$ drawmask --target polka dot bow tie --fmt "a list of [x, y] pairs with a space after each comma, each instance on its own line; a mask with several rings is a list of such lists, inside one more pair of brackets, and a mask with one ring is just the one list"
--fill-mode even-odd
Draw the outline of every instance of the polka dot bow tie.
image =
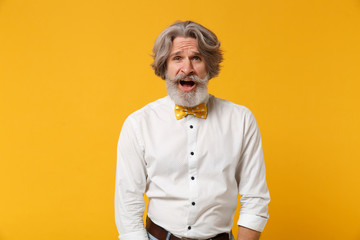
[[191, 114], [199, 118], [201, 118], [206, 119], [207, 115], [207, 108], [204, 102], [201, 104], [194, 107], [184, 107], [179, 105], [175, 105], [175, 115], [177, 120], [178, 120], [188, 115], [189, 114]]

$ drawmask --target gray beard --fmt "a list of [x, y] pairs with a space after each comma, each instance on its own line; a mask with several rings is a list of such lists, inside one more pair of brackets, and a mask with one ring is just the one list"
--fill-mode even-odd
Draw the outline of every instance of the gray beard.
[[188, 76], [187, 77], [191, 78], [196, 84], [196, 88], [192, 91], [188, 92], [184, 92], [179, 89], [178, 86], [180, 79], [182, 79], [186, 77], [185, 75], [178, 75], [173, 79], [169, 79], [166, 75], [166, 84], [167, 92], [170, 97], [174, 102], [175, 104], [186, 107], [193, 107], [200, 104], [204, 102], [208, 96], [208, 88], [207, 88], [209, 77], [207, 76], [203, 79], [201, 79], [194, 75]]

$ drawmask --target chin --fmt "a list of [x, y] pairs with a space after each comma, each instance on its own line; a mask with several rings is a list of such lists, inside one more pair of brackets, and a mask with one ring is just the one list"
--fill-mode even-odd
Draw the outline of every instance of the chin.
[[174, 102], [175, 104], [186, 107], [193, 107], [202, 103], [207, 99], [208, 95], [208, 93], [207, 84], [198, 84], [194, 90], [187, 92], [180, 90], [177, 85], [169, 81], [166, 81], [167, 92], [170, 97]]
[[[202, 103], [205, 102], [208, 97], [208, 87], [207, 89], [209, 79], [208, 75], [202, 79], [194, 75], [189, 75], [187, 76], [178, 74], [174, 79], [171, 79], [166, 76], [166, 84], [167, 92], [170, 97], [174, 102], [175, 104], [186, 107], [193, 107]], [[185, 77], [191, 78], [196, 85], [196, 86], [193, 90], [186, 92], [180, 89], [178, 84], [181, 84], [181, 80]]]

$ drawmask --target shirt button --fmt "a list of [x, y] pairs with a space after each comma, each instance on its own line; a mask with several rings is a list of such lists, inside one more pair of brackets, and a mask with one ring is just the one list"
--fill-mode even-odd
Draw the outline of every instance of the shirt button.
[[193, 125], [190, 125], [191, 130], [193, 127]]
[[192, 155], [194, 155], [194, 152], [189, 153]]
[[192, 180], [196, 179], [192, 176], [191, 179]]
[[188, 230], [191, 230], [191, 226], [188, 226]]
[[192, 205], [195, 206], [195, 202], [192, 202]]

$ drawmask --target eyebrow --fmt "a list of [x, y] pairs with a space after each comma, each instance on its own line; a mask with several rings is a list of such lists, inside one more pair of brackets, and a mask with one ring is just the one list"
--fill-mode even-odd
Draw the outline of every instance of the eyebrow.
[[[179, 55], [184, 52], [182, 51], [177, 51], [177, 52], [170, 54], [169, 57], [173, 57], [174, 56]], [[192, 52], [193, 55], [197, 56], [201, 56], [200, 52]]]

